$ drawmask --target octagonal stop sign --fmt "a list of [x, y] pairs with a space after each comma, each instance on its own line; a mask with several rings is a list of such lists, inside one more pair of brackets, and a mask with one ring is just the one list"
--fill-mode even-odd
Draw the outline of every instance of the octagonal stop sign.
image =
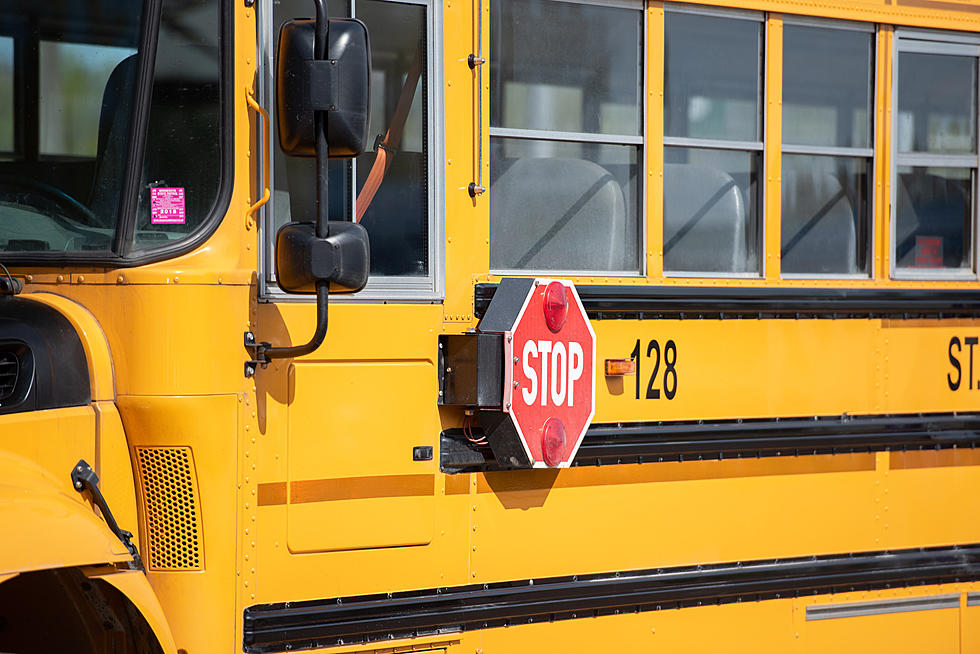
[[537, 279], [506, 279], [501, 282], [479, 328], [480, 332], [498, 332], [503, 334], [503, 405], [500, 411], [481, 411], [480, 420], [498, 462], [513, 467], [568, 467], [575, 456], [594, 414], [595, 392], [595, 335], [573, 284], [563, 280]]

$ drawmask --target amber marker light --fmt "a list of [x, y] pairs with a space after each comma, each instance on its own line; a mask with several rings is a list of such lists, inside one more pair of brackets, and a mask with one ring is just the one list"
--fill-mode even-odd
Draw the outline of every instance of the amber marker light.
[[610, 377], [623, 376], [634, 374], [636, 370], [635, 360], [631, 359], [605, 359], [605, 375]]

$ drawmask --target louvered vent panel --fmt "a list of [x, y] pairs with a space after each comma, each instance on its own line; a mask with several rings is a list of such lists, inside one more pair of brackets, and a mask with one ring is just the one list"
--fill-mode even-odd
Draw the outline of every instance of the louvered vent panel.
[[14, 352], [8, 351], [0, 351], [0, 402], [5, 401], [13, 395], [17, 385], [19, 369], [19, 362], [18, 357]]
[[191, 449], [186, 447], [153, 447], [149, 448], [136, 448], [140, 476], [142, 483], [147, 533], [147, 565], [150, 570], [168, 571], [175, 570], [203, 570], [203, 548], [199, 501], [195, 482], [196, 476]]

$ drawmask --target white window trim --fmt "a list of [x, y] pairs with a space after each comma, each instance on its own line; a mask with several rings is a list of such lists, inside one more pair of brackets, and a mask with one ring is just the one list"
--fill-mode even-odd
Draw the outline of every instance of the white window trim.
[[[443, 63], [443, 3], [436, 0], [384, 0], [388, 2], [426, 6], [426, 76], [429, 82], [427, 90], [428, 172], [427, 186], [429, 275], [420, 277], [371, 275], [365, 289], [357, 293], [331, 296], [331, 302], [404, 302], [438, 303], [445, 299], [446, 289], [445, 238], [444, 137], [442, 128], [444, 124]], [[276, 42], [272, 24], [272, 3], [260, 3], [258, 39], [259, 57], [259, 101], [269, 114], [271, 130], [260, 137], [260, 157], [271, 156], [277, 146], [275, 141], [274, 60]], [[260, 210], [257, 222], [258, 296], [261, 302], [315, 302], [315, 296], [285, 294], [277, 285], [274, 278], [273, 202], [271, 198]], [[265, 180], [260, 169], [258, 187], [273, 189], [272, 180]], [[356, 189], [350, 188], [351, 197], [356, 197]], [[270, 171], [274, 177], [274, 166], [270, 161]], [[356, 5], [351, 15], [356, 17]], [[356, 177], [352, 175], [352, 187]]]
[[[889, 270], [891, 279], [929, 281], [977, 281], [980, 277], [980, 239], [977, 234], [980, 197], [980, 116], [976, 116], [977, 122], [977, 153], [969, 155], [932, 155], [928, 153], [898, 153], [898, 132], [899, 110], [898, 105], [899, 53], [905, 52], [961, 56], [971, 56], [977, 58], [977, 77], [978, 107], [980, 107], [980, 36], [967, 35], [929, 31], [900, 29], [896, 31], [892, 51], [893, 64], [892, 69], [890, 187]], [[971, 254], [971, 269], [930, 269], [898, 268], [896, 259], [897, 229], [897, 196], [898, 192], [897, 171], [899, 166], [915, 165], [916, 160], [941, 164], [939, 158], [951, 168], [969, 168], [973, 170], [973, 203], [969, 250]], [[968, 158], [970, 165], [960, 165]]]

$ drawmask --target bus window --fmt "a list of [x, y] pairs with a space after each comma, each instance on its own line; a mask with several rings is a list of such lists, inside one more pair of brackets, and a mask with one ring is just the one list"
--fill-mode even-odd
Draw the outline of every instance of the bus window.
[[550, 0], [507, 0], [491, 3], [490, 266], [495, 271], [619, 272], [636, 274], [640, 267], [640, 230], [638, 218], [642, 197], [637, 178], [642, 146], [642, 16], [640, 3], [635, 8], [600, 6]]
[[210, 214], [215, 203], [220, 179], [220, 65], [218, 35], [219, 7], [207, 0], [164, 1], [156, 55], [153, 88], [142, 171], [134, 248], [151, 248], [182, 238], [197, 229]]
[[[137, 208], [135, 233], [123, 228], [132, 217], [121, 203], [130, 180], [127, 173], [139, 98], [136, 83], [143, 52], [139, 50], [142, 9], [137, 3], [123, 11], [119, 7], [92, 2], [16, 8], [0, 22], [0, 116], [0, 220], [8, 237], [0, 243], [0, 252], [36, 252], [128, 255], [130, 250], [165, 246], [195, 231], [213, 211], [220, 179], [219, 62], [219, 6], [207, 0], [163, 0], [141, 174], [134, 179]], [[24, 99], [13, 112], [7, 103], [17, 97]], [[32, 77], [37, 76], [36, 91], [31, 93]]]
[[872, 51], [874, 40], [873, 27], [840, 29], [786, 24], [783, 31], [783, 138], [781, 224], [781, 272], [788, 276], [847, 275], [868, 274], [869, 270], [873, 153], [871, 138], [872, 102], [874, 84]]
[[948, 274], [973, 271], [976, 174], [978, 166], [977, 143], [977, 105], [978, 47], [973, 45], [919, 41], [899, 38], [897, 67], [896, 154], [893, 188], [895, 202], [894, 255], [896, 272], [900, 275]]
[[[429, 98], [427, 35], [427, 6], [423, 4], [366, 0], [353, 0], [350, 7], [340, 1], [329, 3], [329, 11], [332, 16], [353, 16], [364, 22], [369, 29], [372, 61], [370, 133], [375, 140], [364, 153], [352, 161], [334, 160], [330, 162], [330, 212], [332, 220], [353, 219], [362, 213], [361, 222], [370, 235], [372, 277], [396, 277], [423, 278], [433, 275], [434, 244], [429, 241], [432, 225], [430, 205], [428, 104]], [[275, 229], [289, 221], [313, 221], [315, 217], [314, 159], [287, 157], [275, 146], [272, 210]], [[293, 18], [311, 16], [312, 4], [307, 0], [282, 0], [273, 5], [273, 36], [282, 23]], [[369, 199], [362, 192], [368, 177], [374, 170], [379, 148], [387, 148], [387, 168], [375, 194]], [[398, 112], [399, 102], [408, 107], [407, 112]]]
[[761, 132], [762, 56], [762, 16], [742, 13], [730, 17], [673, 10], [665, 13], [664, 184], [664, 269], [669, 273], [715, 273], [758, 274], [760, 270], [760, 184], [763, 146]]
[[81, 156], [94, 158], [97, 154], [98, 128], [102, 105], [102, 95], [112, 71], [124, 60], [137, 52], [135, 48], [116, 47], [99, 45], [41, 40], [39, 49], [40, 116], [40, 154]]

